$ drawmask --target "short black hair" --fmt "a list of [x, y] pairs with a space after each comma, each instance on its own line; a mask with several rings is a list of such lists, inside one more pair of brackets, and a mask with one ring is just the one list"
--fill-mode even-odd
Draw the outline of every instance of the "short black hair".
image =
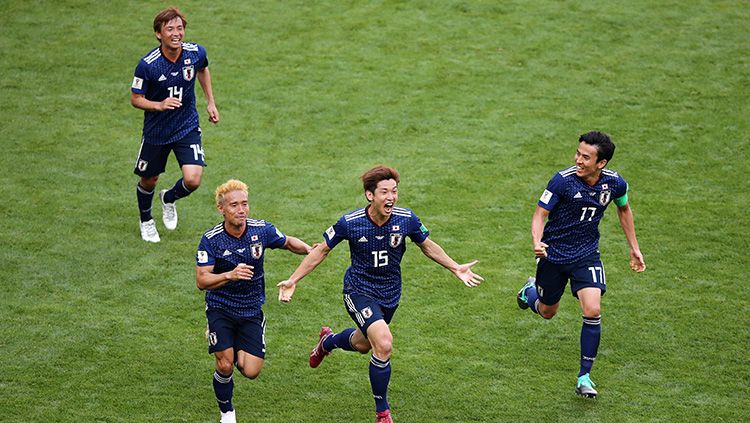
[[590, 132], [583, 134], [579, 137], [579, 142], [584, 142], [590, 145], [597, 147], [597, 161], [605, 160], [610, 161], [614, 154], [615, 149], [615, 145], [608, 134], [598, 131], [590, 131]]

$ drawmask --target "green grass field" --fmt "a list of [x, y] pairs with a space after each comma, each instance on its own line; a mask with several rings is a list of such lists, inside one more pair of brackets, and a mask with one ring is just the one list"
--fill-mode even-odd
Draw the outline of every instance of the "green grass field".
[[[221, 220], [212, 205], [212, 189], [230, 177], [250, 184], [251, 213], [308, 242], [320, 242], [322, 232], [343, 213], [365, 205], [358, 176], [371, 165], [384, 162], [401, 170], [400, 205], [415, 209], [436, 240], [458, 261], [481, 260], [475, 270], [487, 279], [480, 288], [468, 289], [411, 245], [403, 263], [404, 295], [392, 327], [395, 339], [389, 397], [396, 422], [499, 422], [746, 421], [750, 416], [750, 301], [748, 248], [750, 54], [748, 1], [571, 1], [179, 2], [189, 21], [186, 39], [206, 45], [221, 122], [217, 127], [206, 124], [204, 97], [198, 92], [208, 164], [201, 189], [178, 204], [181, 225], [173, 232], [164, 231], [158, 207], [154, 209], [163, 242], [152, 246], [140, 240], [132, 169], [140, 138], [143, 114], [129, 105], [129, 88], [137, 60], [157, 44], [149, 28], [154, 16], [166, 2], [0, 1], [0, 126], [6, 166], [0, 187], [0, 260], [0, 421], [200, 422], [219, 421], [211, 384], [213, 358], [206, 353], [203, 295], [195, 288], [194, 254], [202, 232]], [[564, 296], [559, 315], [549, 322], [516, 308], [515, 292], [534, 268], [528, 225], [537, 200], [552, 173], [571, 165], [578, 135], [594, 128], [612, 134], [618, 148], [610, 167], [626, 177], [647, 272], [636, 275], [627, 266], [627, 245], [612, 209], [600, 227], [609, 288], [603, 303], [603, 338], [593, 376], [601, 395], [594, 401], [574, 397], [581, 313], [571, 295]], [[267, 364], [258, 380], [236, 379], [234, 403], [241, 422], [365, 422], [375, 420], [367, 375], [367, 357], [338, 351], [315, 371], [306, 362], [322, 323], [339, 330], [351, 324], [339, 297], [348, 258], [342, 246], [300, 286], [291, 305], [278, 304], [274, 285], [291, 273], [301, 258], [280, 250], [267, 255]], [[168, 188], [180, 174], [173, 157], [159, 187]]]

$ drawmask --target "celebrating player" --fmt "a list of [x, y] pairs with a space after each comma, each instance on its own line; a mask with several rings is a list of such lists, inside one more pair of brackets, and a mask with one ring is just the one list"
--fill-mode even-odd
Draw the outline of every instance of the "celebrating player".
[[567, 283], [570, 279], [572, 294], [579, 300], [583, 315], [583, 323], [580, 338], [581, 354], [576, 393], [581, 396], [593, 398], [598, 394], [589, 376], [599, 347], [601, 328], [600, 303], [606, 289], [606, 278], [598, 247], [600, 236], [598, 226], [608, 205], [613, 201], [617, 206], [617, 213], [630, 249], [630, 267], [637, 272], [645, 271], [646, 266], [637, 241], [633, 216], [627, 197], [628, 186], [624, 179], [615, 172], [604, 168], [613, 156], [615, 146], [607, 134], [593, 131], [580, 136], [578, 148], [575, 155], [575, 166], [562, 170], [552, 177], [538, 202], [531, 226], [533, 250], [537, 258], [536, 278], [530, 278], [517, 294], [517, 302], [521, 309], [529, 309], [546, 319], [551, 319], [556, 313]]
[[243, 376], [252, 379], [256, 378], [262, 369], [265, 353], [265, 318], [261, 307], [265, 303], [264, 260], [266, 248], [283, 248], [298, 254], [307, 254], [312, 248], [297, 238], [284, 235], [269, 222], [249, 218], [248, 194], [246, 185], [238, 180], [230, 180], [216, 188], [215, 196], [217, 208], [224, 218], [223, 222], [206, 231], [201, 240], [197, 253], [196, 283], [198, 288], [206, 291], [205, 297], [208, 331], [209, 353], [215, 354], [216, 368], [213, 378], [213, 386], [220, 410], [222, 423], [235, 422], [235, 414], [232, 399], [234, 383], [232, 377], [234, 363]]
[[175, 230], [177, 223], [176, 200], [188, 196], [199, 187], [205, 163], [195, 97], [195, 78], [200, 82], [208, 104], [207, 109], [209, 121], [215, 124], [219, 122], [219, 113], [215, 104], [205, 48], [201, 45], [183, 42], [187, 21], [177, 8], [168, 8], [159, 13], [154, 19], [153, 28], [160, 45], [141, 59], [136, 67], [131, 89], [131, 105], [144, 111], [144, 122], [141, 145], [134, 171], [140, 178], [137, 188], [137, 200], [140, 212], [140, 227], [142, 239], [149, 242], [160, 242], [160, 237], [151, 214], [154, 192], [159, 175], [164, 172], [169, 153], [173, 150], [182, 172], [182, 176], [171, 189], [160, 192], [165, 228]]
[[402, 287], [401, 268], [400, 263], [405, 251], [407, 237], [417, 244], [425, 255], [451, 271], [468, 287], [478, 286], [484, 279], [470, 270], [478, 261], [459, 265], [436, 243], [428, 238], [429, 232], [416, 215], [409, 209], [397, 207], [399, 175], [395, 169], [380, 165], [370, 169], [362, 175], [365, 196], [370, 205], [345, 215], [323, 233], [325, 242], [316, 246], [288, 279], [279, 283], [279, 301], [290, 302], [297, 283], [323, 261], [332, 249], [342, 241], [348, 241], [351, 259], [351, 264], [344, 276], [343, 302], [356, 327], [346, 329], [336, 334], [328, 327], [321, 328], [318, 342], [310, 355], [310, 367], [317, 368], [327, 354], [337, 348], [365, 353], [372, 349], [369, 367], [369, 377], [376, 406], [376, 418], [378, 423], [392, 422], [386, 393], [391, 373], [390, 361], [393, 338], [389, 325], [399, 303]]

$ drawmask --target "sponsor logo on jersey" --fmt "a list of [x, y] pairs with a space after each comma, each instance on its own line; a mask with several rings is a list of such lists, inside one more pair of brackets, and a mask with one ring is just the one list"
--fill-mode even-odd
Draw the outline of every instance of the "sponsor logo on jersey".
[[225, 257], [228, 256], [232, 254], [229, 250], [225, 250], [223, 253], [224, 258]]
[[209, 343], [211, 346], [215, 346], [216, 345], [218, 341], [217, 337], [216, 332], [210, 332], [208, 335], [208, 339]]
[[541, 196], [539, 201], [545, 204], [549, 204], [549, 202], [552, 197], [552, 192], [548, 191], [550, 190], [545, 189]]
[[367, 238], [364, 236], [363, 236], [357, 241], [360, 242], [366, 242], [364, 243], [368, 242]]
[[262, 244], [258, 243], [256, 244], [251, 245], [251, 254], [254, 259], [258, 259], [262, 256], [263, 252], [263, 248]]
[[208, 256], [206, 251], [202, 251], [200, 249], [197, 253], [197, 261], [200, 263], [207, 263], [208, 261]]
[[389, 243], [392, 248], [396, 248], [397, 247], [401, 244], [403, 238], [401, 233], [393, 233], [391, 234], [390, 235], [390, 241]]
[[369, 307], [365, 307], [367, 308], [362, 309], [360, 313], [366, 319], [368, 319], [373, 316], [371, 315], [373, 314], [371, 308]]
[[325, 232], [329, 240], [333, 239], [336, 233], [333, 227], [334, 226], [330, 226]]
[[577, 192], [573, 198], [575, 199], [579, 199], [583, 197], [582, 196], [580, 192]]
[[159, 82], [164, 81], [167, 79], [165, 75], [163, 74], [161, 74], [161, 75], [158, 79]]
[[610, 200], [611, 196], [611, 191], [607, 190], [608, 191], [602, 191], [599, 196], [599, 202], [602, 206], [607, 205]]
[[193, 79], [194, 75], [194, 66], [187, 66], [182, 68], [182, 72], [184, 80], [186, 81], [190, 81]]
[[132, 88], [135, 89], [142, 89], [143, 79], [138, 77], [134, 77], [132, 84]]

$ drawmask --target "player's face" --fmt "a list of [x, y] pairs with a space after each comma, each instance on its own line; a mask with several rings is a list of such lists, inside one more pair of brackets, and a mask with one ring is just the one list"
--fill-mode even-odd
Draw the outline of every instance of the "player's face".
[[598, 161], [598, 150], [596, 146], [588, 144], [584, 142], [580, 142], [575, 155], [576, 175], [583, 179], [589, 179], [598, 177], [599, 173], [605, 166], [607, 162], [606, 160]]
[[175, 50], [181, 48], [181, 44], [184, 37], [185, 31], [182, 19], [178, 17], [169, 21], [161, 27], [161, 31], [156, 33], [156, 36], [161, 42], [162, 47]]
[[382, 217], [386, 217], [390, 216], [394, 206], [398, 200], [398, 189], [396, 181], [392, 179], [379, 181], [374, 192], [367, 191], [366, 194], [367, 199], [371, 202], [371, 211], [377, 215]]
[[241, 226], [245, 223], [249, 213], [248, 194], [242, 191], [232, 191], [225, 194], [224, 197], [223, 204], [219, 208], [220, 213], [224, 216], [224, 220], [229, 224], [235, 226]]

